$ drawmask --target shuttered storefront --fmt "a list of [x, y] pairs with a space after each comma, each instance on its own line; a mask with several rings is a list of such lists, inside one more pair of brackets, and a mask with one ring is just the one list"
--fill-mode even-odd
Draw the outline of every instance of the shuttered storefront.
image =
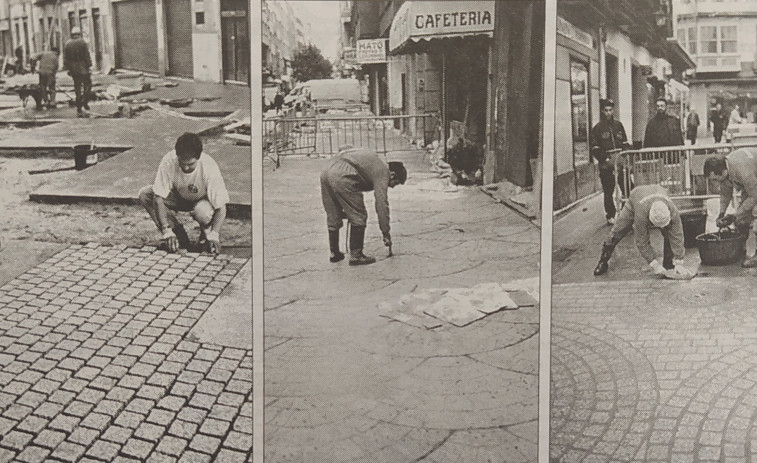
[[156, 10], [154, 0], [126, 0], [113, 3], [114, 24], [115, 30], [116, 66], [119, 68], [137, 70], [153, 73], [159, 73], [159, 65], [156, 22]]
[[166, 30], [168, 53], [168, 74], [176, 76], [189, 77], [193, 77], [192, 21], [191, 8], [191, 0], [167, 0], [165, 4], [166, 6]]

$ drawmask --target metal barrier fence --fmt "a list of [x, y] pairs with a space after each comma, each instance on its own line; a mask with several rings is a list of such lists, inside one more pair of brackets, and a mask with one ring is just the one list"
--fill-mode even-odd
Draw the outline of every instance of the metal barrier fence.
[[[421, 142], [424, 146], [439, 138], [439, 118], [435, 114], [384, 116], [335, 116], [287, 118], [274, 118], [263, 121], [263, 155], [279, 168], [282, 156], [318, 154], [324, 155], [336, 154], [340, 146], [351, 145], [374, 150], [379, 153], [385, 154], [389, 152], [412, 149], [414, 143]], [[402, 134], [409, 130], [416, 134], [413, 140]]]
[[624, 200], [635, 186], [650, 184], [658, 184], [664, 186], [672, 196], [696, 196], [712, 194], [709, 182], [704, 176], [703, 171], [704, 162], [709, 155], [716, 154], [726, 155], [738, 148], [751, 147], [757, 147], [757, 142], [746, 143], [694, 145], [628, 150], [615, 154], [615, 173], [617, 177], [616, 199], [620, 201]]

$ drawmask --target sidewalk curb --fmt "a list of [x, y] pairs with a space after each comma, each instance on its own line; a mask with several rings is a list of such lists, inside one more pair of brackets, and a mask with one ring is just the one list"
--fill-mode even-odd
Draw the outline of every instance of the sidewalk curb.
[[600, 190], [583, 198], [559, 210], [553, 212], [553, 223], [558, 221], [566, 216], [575, 209], [597, 196], [601, 195], [602, 193]]

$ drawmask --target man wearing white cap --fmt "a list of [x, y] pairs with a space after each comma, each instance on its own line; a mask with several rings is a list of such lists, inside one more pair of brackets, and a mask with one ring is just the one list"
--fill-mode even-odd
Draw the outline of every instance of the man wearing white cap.
[[73, 26], [70, 31], [71, 39], [65, 45], [63, 52], [63, 63], [74, 82], [74, 87], [76, 99], [77, 117], [85, 117], [82, 108], [89, 110], [88, 102], [92, 85], [90, 71], [91, 64], [91, 59], [87, 44], [81, 37], [81, 29], [77, 26]]
[[[677, 208], [669, 197], [666, 189], [658, 185], [642, 185], [631, 191], [627, 202], [621, 211], [609, 237], [603, 245], [601, 257], [594, 271], [595, 276], [604, 274], [608, 268], [608, 262], [616, 246], [628, 232], [633, 229], [635, 242], [641, 254], [645, 258], [655, 275], [671, 278], [689, 278], [694, 275], [682, 265], [685, 253], [683, 229], [679, 212]], [[663, 264], [659, 262], [650, 241], [650, 229], [659, 229], [664, 239]]]

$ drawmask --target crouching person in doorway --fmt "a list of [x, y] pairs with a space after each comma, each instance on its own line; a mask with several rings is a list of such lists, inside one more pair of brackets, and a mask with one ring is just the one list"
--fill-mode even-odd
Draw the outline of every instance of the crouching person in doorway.
[[[164, 156], [158, 168], [154, 184], [146, 186], [139, 191], [139, 199], [162, 234], [162, 243], [168, 252], [176, 252], [179, 248], [206, 251], [216, 254], [221, 251], [220, 232], [226, 216], [226, 205], [229, 201], [229, 195], [219, 168], [215, 161], [208, 155], [202, 153], [203, 147], [198, 135], [186, 132], [177, 139], [174, 150]], [[176, 217], [176, 212], [189, 212], [199, 224], [201, 229], [198, 247], [193, 246], [184, 228]]]
[[350, 251], [349, 265], [364, 265], [374, 263], [376, 258], [366, 256], [363, 252], [364, 240], [367, 221], [367, 213], [363, 199], [363, 192], [374, 190], [376, 212], [384, 243], [388, 248], [392, 244], [390, 232], [390, 218], [388, 198], [388, 189], [406, 183], [407, 171], [401, 162], [386, 162], [375, 152], [364, 149], [356, 149], [351, 146], [346, 146], [339, 149], [339, 154], [332, 159], [320, 175], [322, 201], [326, 212], [330, 249], [330, 262], [339, 262], [345, 258], [339, 247], [339, 231], [346, 217], [350, 227], [349, 247]]
[[[595, 277], [604, 274], [608, 268], [608, 262], [617, 244], [633, 229], [636, 246], [656, 276], [657, 275], [672, 279], [688, 279], [693, 277], [694, 273], [682, 265], [685, 253], [683, 229], [679, 211], [670, 198], [665, 188], [658, 185], [643, 185], [631, 191], [629, 199], [621, 211], [609, 238], [604, 242], [600, 259], [594, 271]], [[664, 239], [663, 262], [659, 262], [650, 241], [650, 229], [659, 229]]]

